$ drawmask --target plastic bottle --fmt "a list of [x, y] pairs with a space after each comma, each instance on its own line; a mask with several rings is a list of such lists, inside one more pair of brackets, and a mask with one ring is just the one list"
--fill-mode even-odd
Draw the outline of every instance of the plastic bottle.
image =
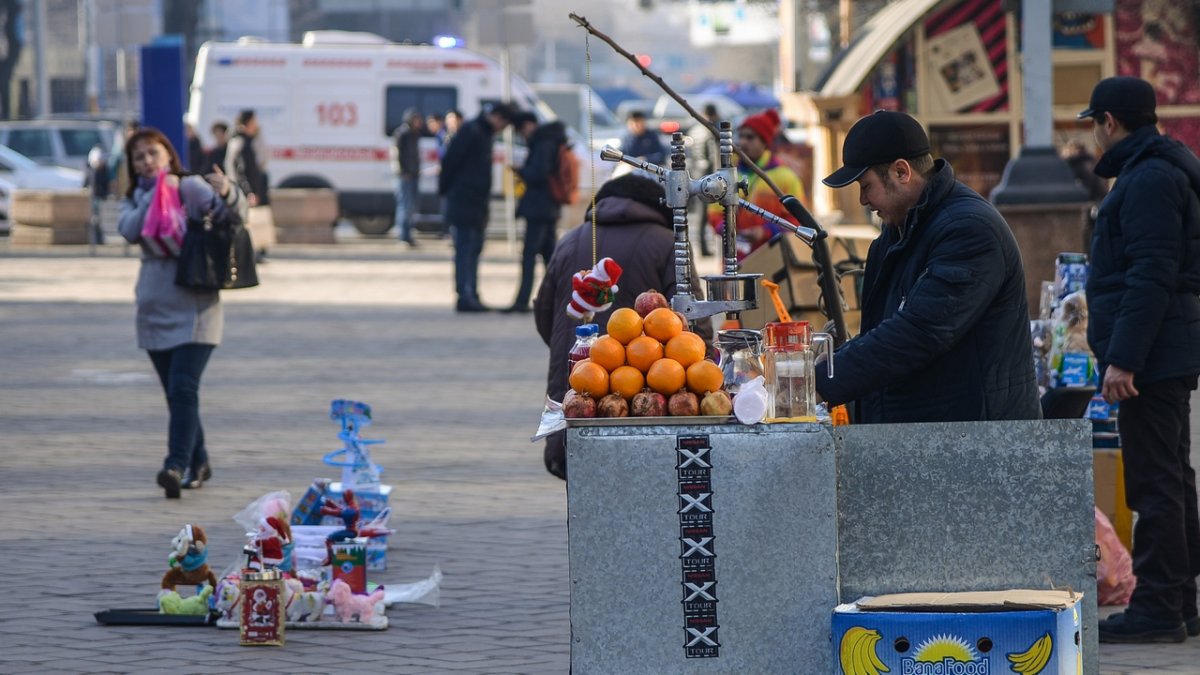
[[569, 352], [568, 359], [568, 376], [579, 361], [589, 358], [591, 345], [595, 341], [598, 331], [598, 324], [582, 324], [576, 328], [576, 341]]

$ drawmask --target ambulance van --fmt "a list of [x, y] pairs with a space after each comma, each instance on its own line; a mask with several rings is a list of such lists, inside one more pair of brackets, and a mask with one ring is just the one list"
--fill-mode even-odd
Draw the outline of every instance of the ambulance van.
[[[239, 110], [255, 109], [269, 153], [267, 170], [272, 188], [332, 188], [338, 195], [340, 212], [363, 234], [382, 234], [394, 225], [393, 133], [410, 107], [427, 114], [458, 110], [470, 121], [489, 103], [506, 100], [502, 68], [493, 59], [464, 49], [395, 44], [375, 34], [338, 31], [307, 32], [301, 43], [276, 43], [246, 38], [233, 43], [208, 42], [199, 49], [186, 119], [209, 147], [213, 142], [209, 127], [218, 120], [228, 123], [232, 132]], [[421, 207], [416, 226], [424, 230], [441, 227], [437, 195], [438, 147], [435, 138], [422, 139]], [[499, 135], [493, 156], [493, 208], [503, 212], [502, 173], [507, 165], [521, 162], [519, 154], [510, 161]], [[524, 80], [512, 75], [508, 100], [520, 108], [544, 115], [544, 107]]]

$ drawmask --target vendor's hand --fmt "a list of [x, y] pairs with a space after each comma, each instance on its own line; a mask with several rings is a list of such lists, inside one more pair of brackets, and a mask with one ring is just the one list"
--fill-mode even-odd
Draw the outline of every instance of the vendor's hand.
[[205, 179], [221, 198], [227, 198], [231, 188], [231, 183], [220, 167], [214, 164], [213, 171], [205, 176]]
[[173, 174], [166, 173], [164, 178], [166, 185], [173, 188], [178, 189], [180, 182], [179, 177]]
[[1109, 403], [1117, 402], [1138, 396], [1139, 392], [1133, 384], [1134, 376], [1132, 372], [1110, 364], [1106, 369], [1101, 393], [1104, 399]]

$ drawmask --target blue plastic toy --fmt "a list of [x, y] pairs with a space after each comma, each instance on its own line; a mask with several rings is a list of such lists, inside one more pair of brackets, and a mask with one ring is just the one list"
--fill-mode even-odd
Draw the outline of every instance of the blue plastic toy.
[[330, 418], [340, 422], [342, 429], [338, 436], [345, 446], [324, 456], [323, 461], [328, 465], [342, 468], [342, 488], [353, 490], [365, 488], [379, 488], [381, 475], [383, 468], [371, 462], [367, 446], [386, 442], [382, 440], [373, 440], [359, 438], [359, 430], [371, 423], [371, 409], [369, 405], [358, 401], [338, 399], [331, 402]]

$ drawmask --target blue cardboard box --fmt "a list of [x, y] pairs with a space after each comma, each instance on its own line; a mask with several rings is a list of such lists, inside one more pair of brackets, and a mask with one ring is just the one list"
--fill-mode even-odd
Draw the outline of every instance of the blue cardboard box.
[[1073, 675], [1082, 670], [1081, 632], [1081, 594], [1067, 591], [1014, 590], [960, 593], [910, 593], [868, 597], [835, 608], [832, 618], [832, 650], [835, 675], [865, 675], [887, 672], [897, 675], [987, 675], [1016, 672], [1031, 675]]

